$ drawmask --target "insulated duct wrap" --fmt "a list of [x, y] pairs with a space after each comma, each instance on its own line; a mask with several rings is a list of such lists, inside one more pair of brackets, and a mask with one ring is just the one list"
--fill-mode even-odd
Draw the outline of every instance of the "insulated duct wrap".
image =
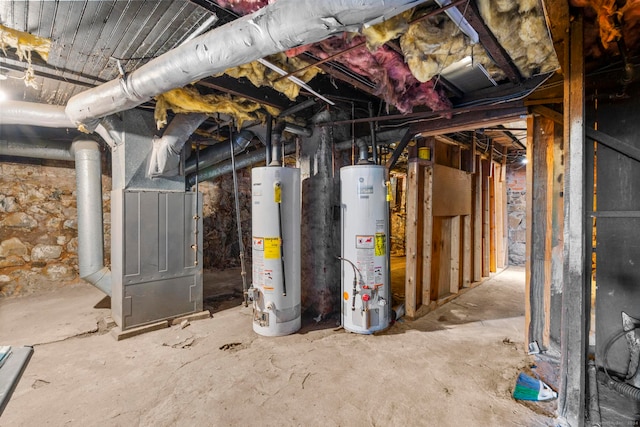
[[20, 142], [0, 140], [0, 155], [53, 160], [74, 161], [74, 158], [70, 152], [70, 142], [56, 141], [32, 140], [30, 138], [29, 142]]
[[3, 103], [0, 118], [0, 125], [26, 125], [47, 127], [54, 128], [75, 128], [73, 122], [67, 117], [64, 107], [53, 105], [35, 103], [19, 101], [11, 101]]
[[161, 138], [154, 137], [148, 173], [148, 177], [171, 176], [179, 175], [181, 153], [185, 143], [191, 135], [207, 118], [207, 114], [191, 114], [187, 115], [179, 115], [174, 118], [169, 125]]
[[373, 25], [421, 4], [425, 0], [328, 0], [320, 2], [316, 0], [279, 0], [250, 15], [245, 16], [196, 38], [152, 60], [132, 73], [76, 95], [69, 100], [66, 109], [67, 115], [74, 124], [92, 129], [97, 125], [97, 119], [121, 111], [133, 108], [168, 90], [180, 87], [239, 65], [298, 46], [316, 42], [343, 31], [355, 31], [363, 25]]
[[72, 145], [71, 150], [75, 158], [76, 166], [78, 233], [78, 252], [80, 277], [100, 289], [107, 295], [111, 296], [111, 272], [104, 264], [104, 254], [103, 249], [104, 243], [102, 205], [101, 157], [98, 143], [89, 139], [77, 139]]

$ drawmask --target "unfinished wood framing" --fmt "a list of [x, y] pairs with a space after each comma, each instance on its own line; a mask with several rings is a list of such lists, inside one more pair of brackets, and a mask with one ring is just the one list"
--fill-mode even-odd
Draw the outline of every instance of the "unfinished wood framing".
[[482, 220], [483, 216], [482, 212], [482, 167], [481, 158], [478, 154], [475, 160], [477, 165], [475, 168], [476, 172], [473, 176], [472, 187], [472, 204], [473, 208], [472, 213], [473, 253], [473, 281], [476, 282], [482, 280], [482, 265], [483, 261], [482, 238], [483, 224]]
[[411, 161], [408, 166], [407, 181], [406, 210], [407, 214], [406, 221], [406, 267], [405, 290], [405, 309], [408, 317], [412, 318], [416, 316], [416, 312], [421, 303], [422, 295], [421, 283], [422, 273], [422, 219], [421, 198], [420, 186], [421, 176], [421, 169], [420, 164], [416, 161]]
[[432, 259], [432, 244], [433, 238], [432, 234], [433, 226], [433, 199], [432, 195], [433, 185], [433, 168], [425, 165], [423, 173], [423, 183], [422, 206], [423, 215], [422, 240], [422, 295], [421, 304], [428, 305], [431, 300], [431, 281]]
[[588, 353], [588, 336], [590, 296], [586, 258], [585, 173], [584, 80], [584, 53], [583, 15], [579, 14], [570, 24], [569, 35], [569, 43], [565, 43], [564, 67], [565, 83], [564, 87], [565, 141], [565, 206], [564, 272], [562, 298], [562, 320], [560, 382], [558, 409], [560, 415], [572, 426], [583, 426], [585, 421], [586, 369], [586, 357]]
[[490, 196], [489, 192], [491, 169], [491, 161], [482, 159], [482, 174], [481, 178], [482, 182], [482, 251], [482, 277], [490, 277], [490, 255], [491, 251], [490, 240]]
[[535, 341], [544, 349], [549, 349], [551, 277], [552, 249], [552, 216], [553, 208], [554, 150], [555, 140], [553, 120], [540, 116], [535, 116], [527, 122], [530, 127], [528, 132], [532, 137], [527, 151], [533, 156], [528, 176], [527, 187], [531, 195], [531, 202], [528, 206], [528, 224], [531, 231], [530, 237], [531, 255], [529, 259], [528, 293], [526, 295], [526, 309], [529, 313], [526, 325], [529, 342]]

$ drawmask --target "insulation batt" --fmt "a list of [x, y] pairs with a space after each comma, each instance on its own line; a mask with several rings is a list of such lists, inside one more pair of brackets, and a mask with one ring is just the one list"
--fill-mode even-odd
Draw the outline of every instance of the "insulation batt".
[[[599, 34], [602, 45], [605, 49], [609, 49], [614, 42], [623, 37], [627, 47], [631, 50], [637, 49], [640, 38], [640, 0], [627, 0], [623, 7], [618, 8], [616, 0], [571, 0], [572, 5], [578, 7], [590, 7], [597, 13], [597, 22], [599, 29]], [[621, 21], [620, 29], [616, 24], [616, 20]]]
[[26, 60], [29, 65], [25, 71], [24, 82], [26, 86], [38, 89], [38, 86], [35, 80], [35, 74], [31, 64], [31, 56], [32, 52], [36, 52], [43, 60], [47, 61], [51, 45], [51, 40], [24, 32], [12, 29], [4, 26], [0, 24], [0, 48], [6, 56], [8, 47], [15, 49], [18, 56], [21, 61]]
[[275, 2], [275, 0], [217, 0], [217, 2], [221, 7], [228, 8], [241, 15], [245, 15], [256, 11], [267, 5]]
[[188, 87], [189, 88], [180, 88], [169, 91], [156, 97], [156, 105], [154, 115], [158, 129], [161, 129], [167, 122], [167, 110], [171, 110], [175, 113], [208, 113], [212, 114], [217, 113], [231, 115], [235, 117], [238, 128], [241, 128], [243, 122], [257, 120], [263, 122], [266, 116], [264, 110], [275, 117], [281, 112], [277, 109], [267, 106], [242, 98], [236, 98], [220, 95], [201, 95], [196, 89]]
[[477, 4], [483, 20], [509, 55], [523, 76], [527, 78], [536, 73], [546, 73], [559, 69], [559, 64], [545, 22], [542, 12], [536, 0], [518, 0], [509, 2], [505, 0], [478, 0]]
[[384, 44], [399, 37], [409, 29], [409, 22], [415, 10], [411, 9], [388, 20], [373, 26], [370, 26], [362, 29], [362, 33], [366, 38], [367, 46], [370, 51], [374, 51]]
[[420, 81], [425, 82], [430, 80], [448, 66], [468, 56], [472, 57], [474, 62], [479, 63], [487, 70], [494, 80], [501, 80], [505, 75], [493, 62], [479, 45], [472, 46], [468, 39], [450, 19], [442, 15], [438, 15], [415, 23], [410, 25], [408, 31], [401, 37], [400, 42], [406, 61], [413, 75]]
[[[301, 87], [287, 79], [281, 79], [281, 75], [256, 61], [226, 70], [223, 73], [236, 78], [244, 77], [251, 81], [251, 83], [258, 87], [265, 86], [271, 87], [286, 96], [291, 100], [295, 100], [299, 94]], [[270, 62], [274, 64], [288, 72], [303, 68], [309, 64], [299, 58], [287, 58], [285, 54], [281, 53], [265, 58]], [[310, 67], [303, 72], [294, 75], [306, 83], [313, 79], [321, 70], [316, 67]]]
[[[434, 88], [433, 82], [422, 83], [413, 76], [401, 55], [383, 45], [374, 52], [370, 52], [364, 45], [339, 56], [334, 60], [343, 64], [356, 73], [369, 78], [376, 86], [376, 92], [389, 104], [394, 106], [402, 113], [407, 113], [417, 106], [426, 106], [435, 111], [450, 109], [451, 104], [447, 97], [440, 91]], [[362, 36], [352, 36], [344, 35], [330, 38], [304, 48], [320, 58], [324, 58], [345, 50], [364, 41]]]

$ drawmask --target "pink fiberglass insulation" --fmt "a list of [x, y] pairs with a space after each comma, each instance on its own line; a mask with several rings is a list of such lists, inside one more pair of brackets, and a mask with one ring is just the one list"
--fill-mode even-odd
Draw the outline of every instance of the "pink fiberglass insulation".
[[[432, 81], [421, 83], [414, 77], [400, 54], [383, 45], [374, 52], [370, 52], [365, 45], [355, 49], [338, 56], [335, 60], [346, 66], [353, 71], [371, 80], [376, 86], [376, 94], [382, 97], [389, 105], [393, 105], [402, 113], [411, 112], [415, 106], [426, 106], [435, 111], [451, 109], [451, 103], [442, 91], [435, 89]], [[313, 45], [299, 48], [294, 51], [289, 51], [288, 55], [309, 51], [320, 58], [324, 58], [345, 50], [364, 41], [362, 36], [350, 36], [344, 35], [330, 38]]]
[[268, 4], [272, 3], [276, 0], [215, 0], [221, 7], [227, 8], [232, 10], [236, 13], [241, 15], [245, 15], [256, 11], [262, 8]]

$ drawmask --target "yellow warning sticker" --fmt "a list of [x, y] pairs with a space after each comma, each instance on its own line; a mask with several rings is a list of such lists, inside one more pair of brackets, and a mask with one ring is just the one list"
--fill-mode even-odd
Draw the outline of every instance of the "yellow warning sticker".
[[384, 233], [376, 233], [375, 238], [375, 256], [385, 256], [386, 254], [386, 237]]
[[280, 258], [280, 238], [276, 237], [264, 237], [264, 259], [276, 259]]
[[282, 190], [281, 185], [280, 183], [276, 183], [274, 186], [274, 202], [277, 203], [281, 203], [282, 199]]

